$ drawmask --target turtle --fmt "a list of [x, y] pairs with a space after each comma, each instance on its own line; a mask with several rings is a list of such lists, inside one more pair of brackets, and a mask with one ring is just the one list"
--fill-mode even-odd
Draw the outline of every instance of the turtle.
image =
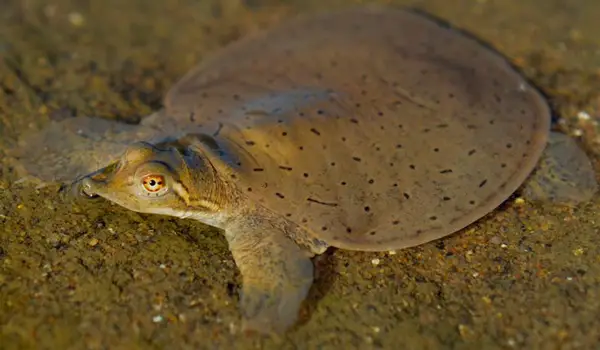
[[176, 82], [164, 96], [163, 107], [135, 125], [94, 117], [76, 117], [51, 123], [46, 129], [23, 138], [16, 156], [25, 170], [41, 179], [65, 183], [65, 189], [79, 197], [100, 197], [133, 211], [193, 219], [222, 230], [242, 279], [239, 302], [244, 329], [267, 334], [283, 334], [297, 322], [299, 310], [313, 282], [314, 267], [311, 259], [331, 248], [374, 252], [410, 248], [456, 233], [491, 212], [519, 190], [532, 199], [574, 205], [590, 200], [598, 188], [591, 161], [573, 138], [552, 130], [552, 114], [545, 97], [512, 66], [501, 54], [458, 29], [410, 8], [370, 5], [304, 15], [244, 37], [211, 54]]

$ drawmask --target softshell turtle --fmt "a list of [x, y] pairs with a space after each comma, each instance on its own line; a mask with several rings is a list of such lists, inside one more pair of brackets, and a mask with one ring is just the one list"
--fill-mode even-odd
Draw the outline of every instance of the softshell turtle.
[[414, 246], [452, 234], [492, 211], [521, 186], [539, 161], [541, 165], [528, 182], [526, 193], [536, 198], [575, 203], [590, 199], [597, 185], [590, 161], [570, 138], [550, 131], [550, 111], [543, 97], [498, 54], [451, 28], [405, 9], [362, 7], [299, 18], [229, 45], [184, 76], [166, 95], [163, 109], [134, 126], [95, 118], [75, 118], [52, 124], [40, 134], [23, 139], [21, 162], [30, 173], [47, 180], [66, 180], [85, 171], [91, 171], [72, 182], [73, 189], [90, 196], [100, 196], [131, 210], [194, 219], [222, 229], [243, 279], [240, 302], [245, 328], [266, 332], [283, 332], [292, 325], [313, 281], [313, 266], [310, 258], [331, 246], [350, 250], [385, 251]]

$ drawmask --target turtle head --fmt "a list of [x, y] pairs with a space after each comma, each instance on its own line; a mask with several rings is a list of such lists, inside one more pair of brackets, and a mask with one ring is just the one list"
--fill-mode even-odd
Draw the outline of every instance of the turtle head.
[[179, 217], [187, 217], [201, 212], [205, 215], [216, 212], [220, 209], [216, 187], [216, 174], [204, 154], [202, 144], [186, 142], [181, 139], [156, 145], [144, 142], [139, 142], [131, 145], [118, 160], [101, 169], [82, 177], [73, 184], [74, 190], [87, 197], [102, 197], [126, 208], [137, 212], [168, 215]]

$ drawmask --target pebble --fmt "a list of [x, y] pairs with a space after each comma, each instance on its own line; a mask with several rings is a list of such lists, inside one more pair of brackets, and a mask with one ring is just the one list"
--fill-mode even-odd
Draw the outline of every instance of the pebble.
[[380, 264], [380, 259], [376, 258], [371, 260], [372, 264], [376, 266]]
[[586, 112], [584, 111], [580, 111], [579, 113], [578, 111], [577, 118], [581, 121], [587, 121], [591, 119], [590, 115]]
[[85, 21], [83, 15], [80, 13], [76, 12], [72, 12], [68, 14], [68, 19], [71, 24], [76, 27], [79, 27], [83, 25]]
[[92, 238], [88, 243], [89, 245], [93, 247], [94, 246], [96, 246], [99, 242], [99, 240], [95, 238]]
[[584, 249], [580, 247], [581, 248], [577, 248], [572, 251], [573, 255], [577, 256], [581, 256], [584, 252]]
[[161, 315], [157, 315], [152, 318], [152, 321], [155, 323], [159, 323], [163, 321], [164, 319]]

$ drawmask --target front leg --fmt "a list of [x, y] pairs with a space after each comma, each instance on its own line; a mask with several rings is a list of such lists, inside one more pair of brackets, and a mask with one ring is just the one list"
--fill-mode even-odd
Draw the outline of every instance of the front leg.
[[243, 318], [242, 330], [251, 330], [266, 334], [281, 334], [296, 322], [301, 304], [306, 297], [313, 281], [313, 265], [310, 258], [313, 254], [307, 249], [301, 247], [289, 237], [289, 231], [286, 225], [279, 225], [262, 218], [258, 220], [249, 220], [226, 231], [229, 247], [242, 276], [243, 285], [240, 294], [240, 307]]

